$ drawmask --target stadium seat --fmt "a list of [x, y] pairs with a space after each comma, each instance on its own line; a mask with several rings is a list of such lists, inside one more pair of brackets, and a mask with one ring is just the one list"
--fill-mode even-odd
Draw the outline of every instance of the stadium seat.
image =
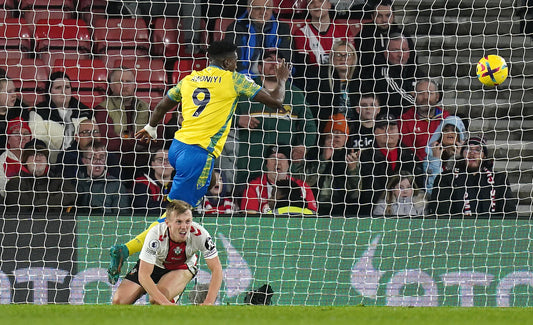
[[23, 10], [25, 9], [48, 8], [52, 9], [53, 8], [62, 8], [66, 10], [71, 10], [69, 11], [75, 10], [74, 1], [72, 0], [47, 0], [43, 1], [27, 0], [19, 0], [19, 9]]
[[62, 60], [82, 60], [91, 59], [92, 57], [90, 53], [81, 53], [74, 49], [72, 50], [63, 50], [49, 49], [51, 51], [39, 52], [39, 56], [43, 61], [46, 65], [53, 66], [55, 61]]
[[273, 3], [274, 8], [274, 12], [278, 14], [278, 16], [286, 18], [302, 17], [306, 15], [307, 9], [307, 0], [274, 0]]
[[103, 10], [103, 12], [105, 12], [107, 5], [108, 0], [78, 0], [78, 4], [77, 7], [78, 11], [95, 11], [101, 12], [98, 10]]
[[234, 22], [236, 20], [233, 18], [217, 18], [215, 22], [214, 30], [213, 30], [211, 38], [214, 41], [218, 41], [224, 38], [224, 35], [226, 31], [230, 24]]
[[14, 52], [19, 53], [21, 52], [29, 54], [31, 50], [31, 33], [27, 25], [26, 21], [22, 18], [8, 18], [1, 21], [0, 24], [0, 49], [9, 52]]
[[48, 79], [50, 71], [48, 66], [40, 59], [34, 59], [20, 58], [18, 59], [8, 59], [0, 61], [0, 68], [6, 70], [8, 77], [13, 80], [17, 89], [21, 90], [37, 90], [35, 89], [43, 90], [45, 86], [45, 83]]
[[167, 73], [164, 67], [164, 61], [157, 59], [131, 58], [123, 58], [115, 61], [113, 64], [113, 68], [121, 67], [131, 68], [136, 71], [136, 75], [137, 89], [156, 89], [165, 90], [167, 86]]
[[3, 21], [8, 18], [13, 18], [13, 10], [6, 9], [2, 8], [0, 8], [0, 21]]
[[0, 53], [0, 62], [4, 62], [4, 61], [12, 59], [16, 59], [20, 60], [22, 58], [31, 58], [31, 56], [32, 52], [23, 52], [19, 50], [11, 49], [9, 50], [1, 50]]
[[34, 107], [38, 104], [44, 101], [45, 99], [44, 93], [40, 92], [32, 91], [21, 91], [20, 94], [20, 98], [25, 105], [30, 108]]
[[8, 18], [15, 18], [18, 14], [17, 10], [15, 9], [14, 8], [14, 1], [12, 0], [10, 1], [0, 0], [0, 21], [4, 21]]
[[71, 80], [71, 86], [76, 89], [99, 90], [107, 90], [107, 69], [105, 65], [101, 60], [59, 60], [54, 63], [52, 72], [59, 71], [65, 71]]
[[6, 9], [16, 9], [15, 2], [14, 0], [0, 0], [0, 7], [2, 7]]
[[173, 85], [177, 84], [182, 78], [189, 74], [194, 70], [201, 70], [208, 66], [208, 58], [200, 58], [186, 59], [180, 58], [175, 62], [172, 77], [172, 81]]
[[36, 27], [39, 21], [44, 20], [44, 21], [51, 20], [58, 20], [62, 21], [64, 20], [75, 19], [76, 13], [72, 11], [64, 11], [60, 8], [37, 8], [35, 9], [29, 9], [21, 10], [21, 14], [26, 20], [32, 32], [35, 32]]
[[91, 51], [91, 38], [87, 26], [83, 20], [69, 19], [65, 20], [40, 20], [37, 24], [35, 32], [36, 47], [35, 45], [36, 52], [40, 52], [48, 50], [75, 50], [82, 53]]
[[[180, 20], [178, 27], [178, 44], [180, 44], [178, 51], [178, 55], [181, 57], [186, 56], [192, 57], [197, 55], [192, 55], [187, 51], [187, 43], [191, 42], [185, 39], [186, 34], [182, 26], [182, 22]], [[208, 34], [206, 29], [206, 25], [204, 20], [200, 20], [200, 34], [201, 32], [199, 43], [200, 48], [203, 48], [203, 53], [207, 52]]]
[[93, 29], [94, 27], [93, 37], [95, 44], [95, 53], [119, 53], [124, 54], [128, 53], [147, 54], [150, 48], [149, 31], [144, 20], [140, 19], [126, 18], [96, 18], [93, 22]]
[[91, 108], [95, 107], [106, 99], [107, 95], [106, 93], [100, 90], [96, 90], [94, 91], [90, 90], [76, 89], [73, 92], [80, 102], [81, 102]]
[[15, 58], [6, 58], [0, 58], [0, 68], [6, 70], [8, 77], [13, 80], [17, 91], [21, 93], [23, 102], [31, 107], [42, 100], [45, 84], [49, 76], [49, 68], [41, 59]]
[[83, 19], [88, 25], [92, 26], [93, 20], [97, 17], [106, 17], [107, 0], [79, 0], [77, 8], [79, 18]]
[[136, 93], [136, 97], [144, 101], [149, 104], [150, 109], [153, 110], [156, 106], [162, 99], [165, 94], [166, 93], [158, 90], [138, 90]]
[[18, 13], [15, 7], [14, 0], [0, 0], [0, 21], [3, 21], [8, 18], [15, 18], [18, 14]]
[[91, 59], [87, 60], [59, 60], [55, 61], [52, 72], [59, 71], [63, 71], [70, 77], [73, 94], [76, 94], [81, 102], [92, 108], [105, 99], [107, 87], [107, 69], [103, 61], [98, 60]]
[[156, 59], [130, 58], [128, 59], [119, 59], [114, 62], [113, 67], [120, 67], [133, 68], [136, 72], [136, 96], [150, 104], [151, 108], [154, 108], [164, 95], [167, 88], [167, 73], [164, 67], [164, 61]]
[[179, 46], [178, 41], [178, 28], [179, 22], [178, 18], [171, 18], [161, 17], [155, 19], [153, 23], [152, 38], [152, 54], [158, 56], [172, 57], [176, 57], [178, 53]]

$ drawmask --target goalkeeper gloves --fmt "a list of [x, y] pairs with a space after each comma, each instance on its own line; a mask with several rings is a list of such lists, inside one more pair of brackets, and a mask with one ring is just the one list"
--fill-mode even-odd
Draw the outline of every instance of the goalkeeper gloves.
[[111, 259], [110, 265], [107, 271], [108, 275], [108, 279], [110, 283], [114, 285], [118, 281], [123, 264], [127, 259], [129, 255], [129, 251], [125, 244], [118, 244], [120, 245], [115, 245], [110, 248], [109, 251]]

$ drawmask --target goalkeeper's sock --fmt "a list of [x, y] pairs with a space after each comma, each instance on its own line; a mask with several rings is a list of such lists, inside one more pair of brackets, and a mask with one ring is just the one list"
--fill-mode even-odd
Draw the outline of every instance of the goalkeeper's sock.
[[125, 244], [125, 245], [130, 253], [133, 254], [141, 251], [143, 245], [144, 239], [148, 230], [145, 230], [144, 232], [140, 234], [136, 237]]
[[147, 229], [125, 244], [125, 245], [128, 249], [130, 255], [141, 251], [144, 241], [149, 230], [155, 226], [162, 222], [166, 219], [166, 213], [164, 213], [158, 220], [158, 221], [152, 223]]
[[144, 241], [149, 230], [155, 226], [162, 222], [166, 219], [166, 212], [155, 222], [150, 225], [147, 229], [125, 244], [116, 245], [110, 248], [111, 263], [108, 269], [108, 279], [111, 284], [115, 284], [118, 280], [122, 266], [129, 256], [133, 254], [141, 251]]

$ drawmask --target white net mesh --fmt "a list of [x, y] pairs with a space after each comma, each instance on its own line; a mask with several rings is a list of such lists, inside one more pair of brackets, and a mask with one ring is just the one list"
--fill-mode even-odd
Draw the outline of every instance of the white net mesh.
[[[269, 283], [274, 290], [273, 304], [294, 305], [493, 306], [532, 306], [533, 274], [531, 270], [532, 123], [529, 94], [533, 2], [526, 0], [408, 0], [384, 1], [257, 0], [245, 1], [15, 1], [0, 1], [0, 164], [1, 215], [0, 303], [110, 303], [118, 285], [108, 284], [109, 247], [132, 240], [162, 214], [175, 175], [167, 149], [186, 116], [179, 105], [165, 114], [157, 130], [159, 141], [146, 145], [134, 139], [169, 90], [192, 72], [208, 67], [207, 44], [224, 39], [237, 44], [237, 71], [246, 74], [270, 93], [277, 86], [275, 63], [282, 58], [294, 64], [282, 108], [274, 109], [242, 96], [236, 103], [227, 140], [216, 163], [208, 192], [194, 212], [216, 242], [225, 275], [217, 303], [242, 304], [248, 292]], [[480, 84], [475, 71], [478, 60], [487, 55], [500, 55], [509, 67], [509, 78], [495, 89]], [[202, 259], [198, 276], [188, 285], [209, 283], [210, 275]], [[208, 105], [206, 90], [192, 94], [195, 107]], [[122, 268], [121, 278], [138, 260], [135, 253]], [[141, 248], [127, 244], [132, 254]], [[180, 303], [193, 303], [185, 294]]]

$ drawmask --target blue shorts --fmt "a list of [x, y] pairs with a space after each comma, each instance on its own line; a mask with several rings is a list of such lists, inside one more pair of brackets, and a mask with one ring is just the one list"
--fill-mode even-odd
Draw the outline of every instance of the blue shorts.
[[190, 145], [174, 139], [169, 150], [169, 161], [176, 171], [168, 198], [170, 200], [182, 200], [190, 204], [194, 207], [199, 205], [207, 191], [210, 182], [214, 164], [215, 157], [206, 150], [196, 145]]

